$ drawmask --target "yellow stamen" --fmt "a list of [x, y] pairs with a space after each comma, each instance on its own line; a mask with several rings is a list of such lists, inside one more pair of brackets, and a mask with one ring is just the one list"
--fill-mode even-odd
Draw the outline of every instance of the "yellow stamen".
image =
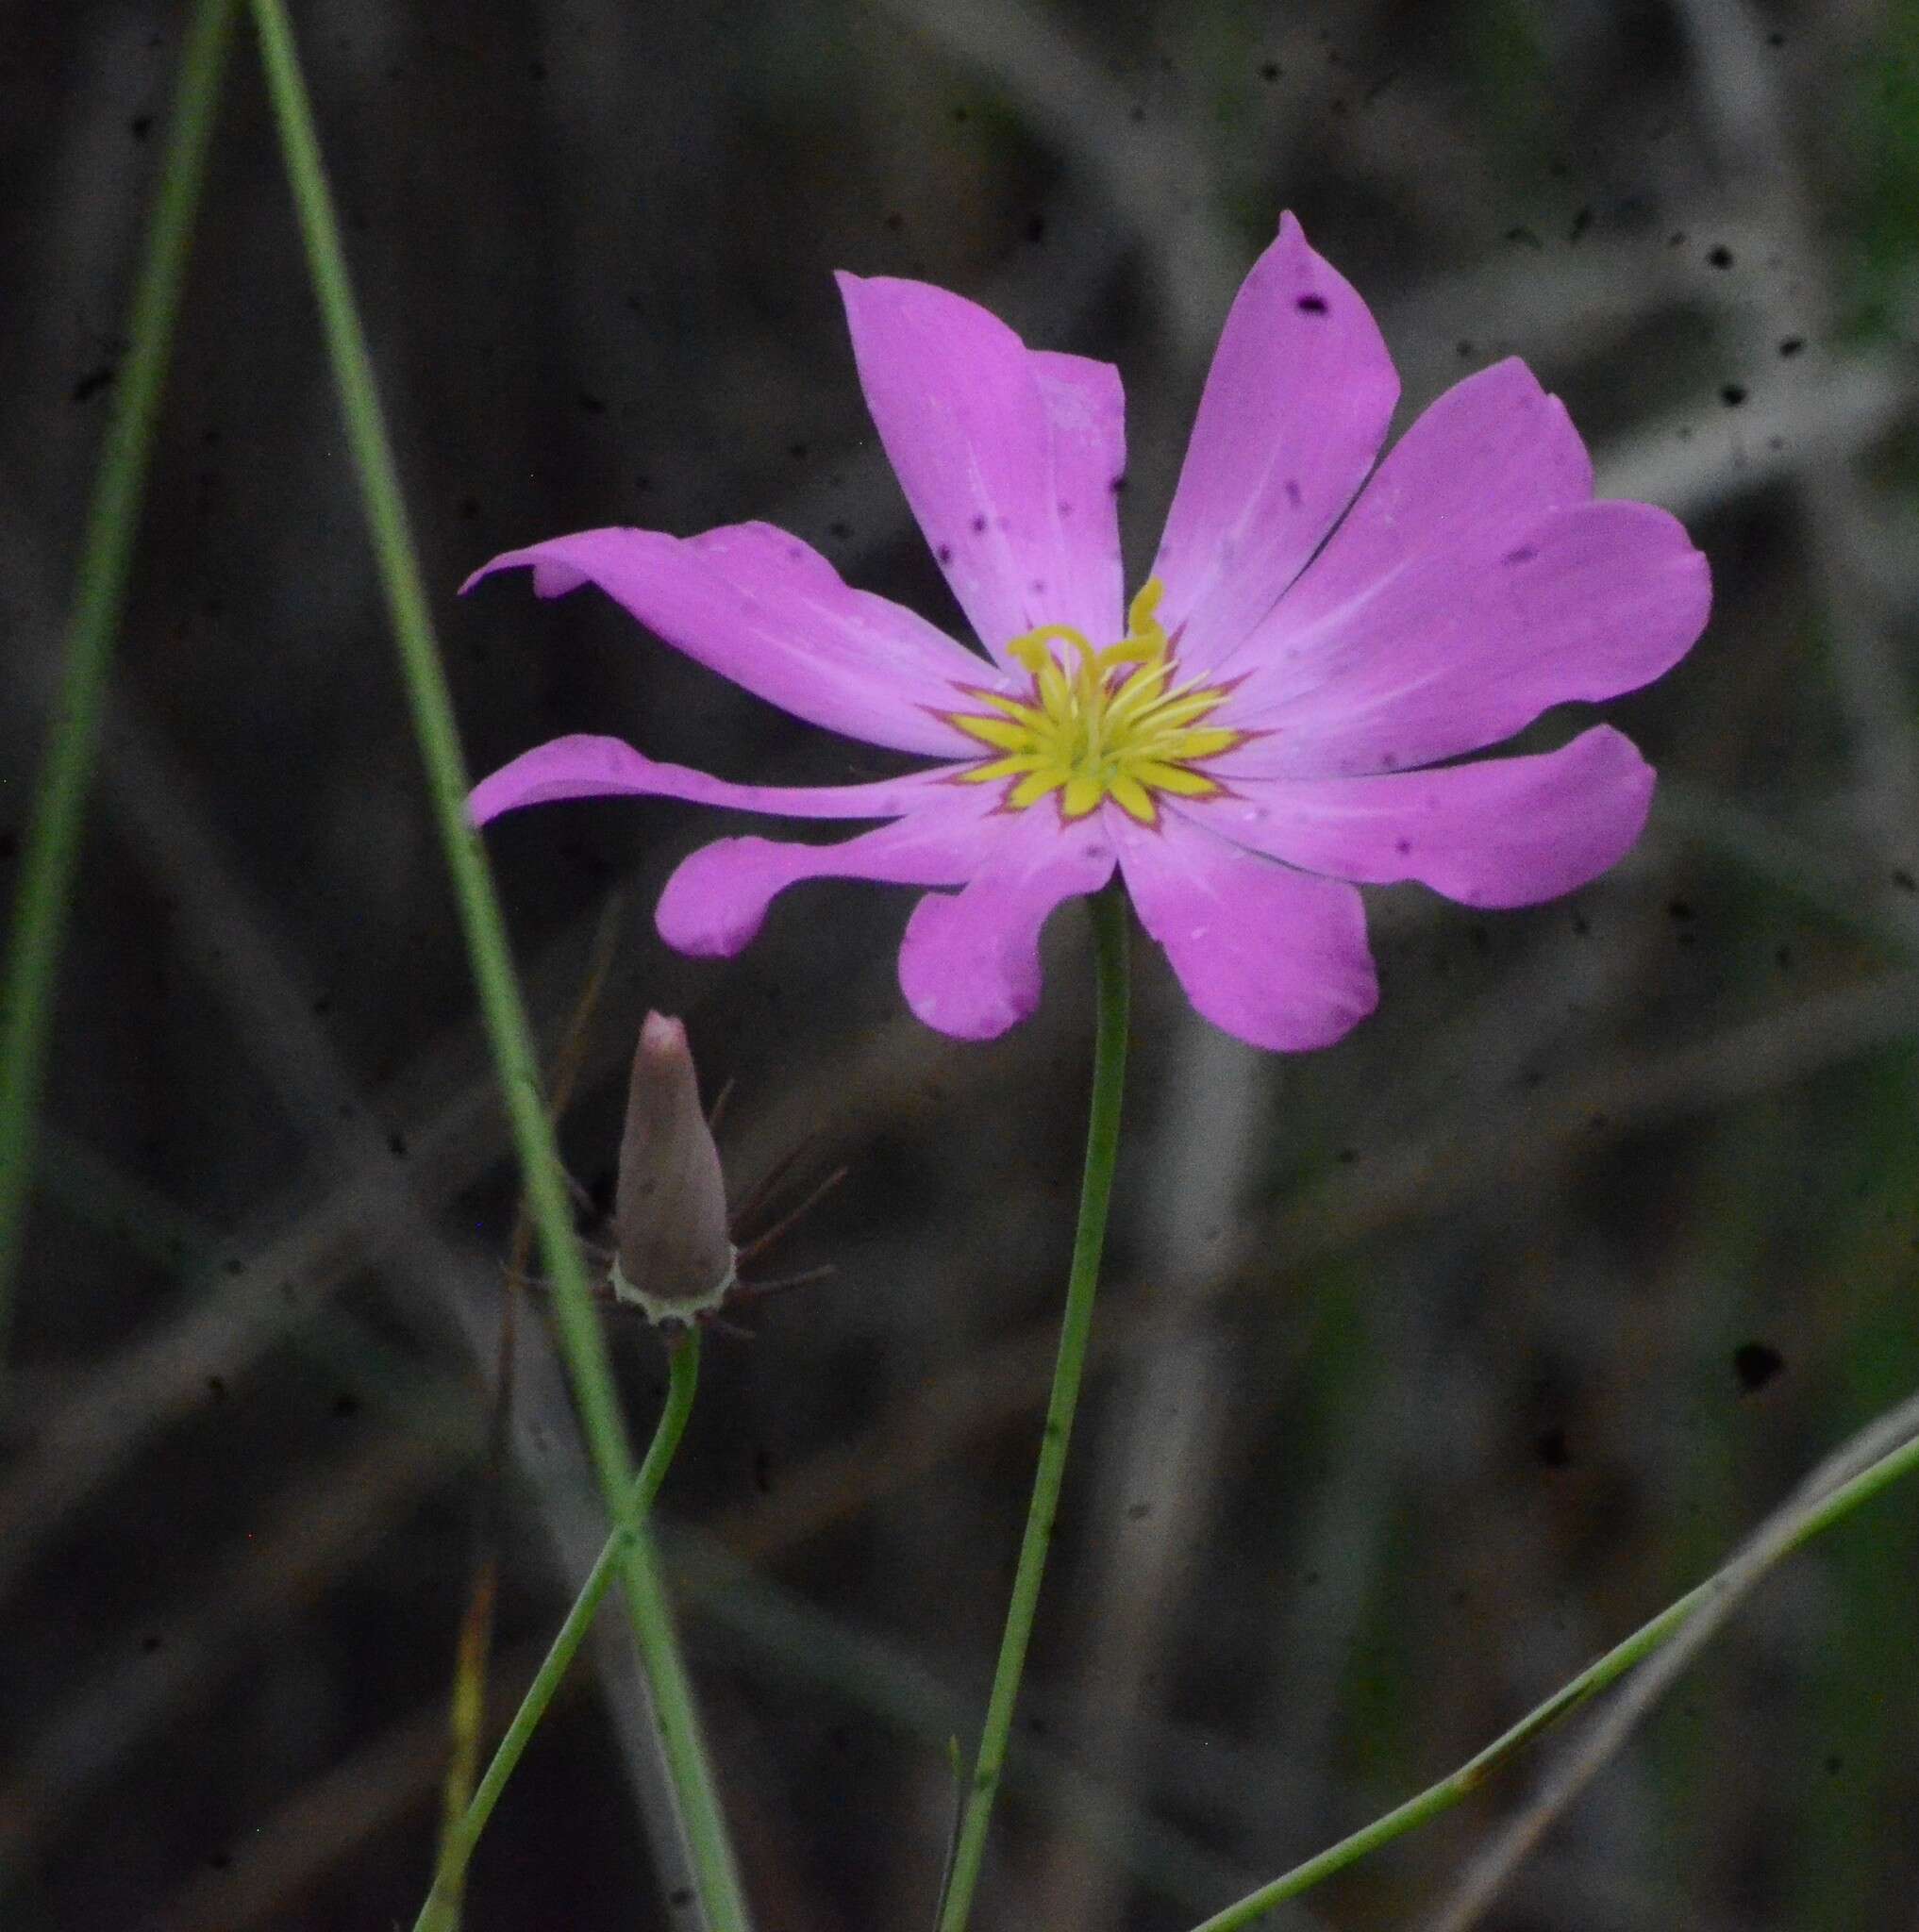
[[1084, 635], [1067, 625], [1044, 625], [1009, 643], [1009, 655], [1033, 675], [1030, 695], [972, 692], [993, 714], [951, 713], [949, 722], [1000, 755], [960, 774], [970, 783], [1012, 779], [1006, 803], [1023, 809], [1058, 791], [1065, 819], [1086, 817], [1109, 796], [1134, 820], [1146, 824], [1157, 820], [1156, 793], [1199, 798], [1219, 791], [1218, 782], [1193, 765], [1241, 742], [1242, 733], [1217, 726], [1195, 728], [1226, 699], [1226, 691], [1199, 685], [1167, 687], [1173, 671], [1168, 633], [1157, 615], [1164, 586], [1157, 577], [1142, 588], [1129, 608], [1127, 636], [1097, 651]]

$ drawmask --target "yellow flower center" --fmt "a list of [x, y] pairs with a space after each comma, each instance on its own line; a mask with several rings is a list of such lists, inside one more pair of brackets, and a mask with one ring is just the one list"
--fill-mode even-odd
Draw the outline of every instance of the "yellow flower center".
[[[1065, 819], [1084, 817], [1109, 796], [1140, 824], [1157, 820], [1156, 792], [1193, 798], [1217, 792], [1220, 785], [1193, 765], [1240, 742], [1243, 733], [1201, 724], [1226, 699], [1226, 690], [1199, 685], [1168, 687], [1172, 668], [1167, 632], [1155, 614], [1164, 588], [1157, 578], [1147, 582], [1131, 603], [1126, 638], [1099, 651], [1072, 626], [1045, 625], [1011, 641], [1009, 655], [1033, 674], [1031, 696], [1021, 698], [979, 691], [973, 693], [993, 714], [949, 713], [952, 724], [1002, 754], [959, 774], [971, 783], [1013, 779], [1007, 803], [1021, 809], [1058, 791]], [[1070, 647], [1070, 657], [1055, 651], [1055, 642]]]

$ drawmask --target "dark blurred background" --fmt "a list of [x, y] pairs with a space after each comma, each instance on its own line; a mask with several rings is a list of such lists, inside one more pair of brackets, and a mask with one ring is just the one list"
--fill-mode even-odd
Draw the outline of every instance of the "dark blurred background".
[[[1132, 449], [1125, 504], [1134, 571], [1149, 557], [1209, 353], [1238, 279], [1285, 208], [1375, 306], [1405, 378], [1403, 421], [1460, 375], [1516, 353], [1568, 402], [1595, 451], [1603, 493], [1649, 498], [1684, 518], [1714, 566], [1706, 639], [1674, 675], [1610, 710], [1662, 775], [1650, 831], [1629, 862], [1571, 901], [1482, 917], [1412, 889], [1368, 894], [1384, 988], [1378, 1015], [1335, 1051], [1266, 1058], [1208, 1030], [1143, 943], [1135, 1072], [1096, 1364], [1001, 1810], [980, 1924], [1181, 1928], [1456, 1764], [1591, 1657], [1704, 1574], [1827, 1447], [1918, 1384], [1919, 716], [1914, 716], [1919, 9], [1910, 0], [1335, 0], [1310, 8], [1092, 0], [793, 0], [793, 5], [293, 9], [402, 472], [476, 773], [567, 729], [622, 732], [657, 757], [778, 783], [873, 775], [882, 758], [827, 739], [646, 641], [604, 599], [535, 604], [523, 581], [454, 589], [500, 548], [598, 523], [687, 531], [755, 515], [817, 542], [854, 582], [959, 622], [874, 442], [829, 272], [924, 275], [988, 304], [1036, 343], [1113, 358], [1126, 377]], [[209, 1931], [411, 1923], [430, 1865], [454, 1633], [464, 1604], [513, 1210], [510, 1163], [254, 50], [242, 23], [214, 145], [64, 974], [0, 1478], [0, 1924]], [[836, 1276], [751, 1313], [751, 1340], [718, 1337], [664, 1508], [685, 1629], [761, 1925], [803, 1932], [928, 1923], [954, 1806], [947, 1740], [970, 1740], [1010, 1576], [1068, 1250], [1090, 1067], [1083, 909], [1060, 914], [1043, 1012], [992, 1046], [920, 1029], [903, 1010], [893, 954], [910, 895], [840, 885], [807, 888], [728, 965], [669, 954], [651, 906], [717, 815], [670, 804], [601, 803], [528, 813], [488, 837], [550, 1049], [611, 894], [622, 894], [617, 961], [562, 1131], [574, 1170], [604, 1200], [635, 1030], [648, 1006], [686, 1015], [709, 1088], [735, 1083], [722, 1141], [738, 1185], [799, 1149], [797, 1174], [850, 1177], [784, 1246], [779, 1264]], [[1485, 1923], [1501, 1932], [1913, 1926], [1919, 1888], [1919, 1495], [1896, 1489], [1774, 1577], [1519, 1875]], [[125, 327], [184, 11], [155, 0], [20, 10], [0, 55], [0, 874], [12, 874]], [[617, 1615], [509, 1790], [475, 1869], [468, 1924], [486, 1927], [679, 1924], [629, 1644]], [[524, 1324], [497, 1674], [510, 1699], [598, 1544], [598, 1510], [535, 1300]], [[1538, 1760], [1272, 1922], [1289, 1927], [1419, 1924], [1538, 1774]], [[664, 1380], [650, 1333], [614, 1336], [637, 1431]]]

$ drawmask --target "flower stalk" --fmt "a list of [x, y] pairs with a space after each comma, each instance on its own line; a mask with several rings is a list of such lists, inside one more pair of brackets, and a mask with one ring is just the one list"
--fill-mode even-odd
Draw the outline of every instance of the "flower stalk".
[[1129, 999], [1128, 908], [1123, 889], [1114, 881], [1092, 899], [1096, 977], [1096, 1026], [1092, 1101], [1078, 1218], [1056, 1364], [1029, 1507], [980, 1742], [966, 1794], [938, 1923], [939, 1932], [963, 1932], [970, 1915], [991, 1816], [1006, 1761], [1010, 1728], [1057, 1515], [1074, 1420], [1081, 1389], [1117, 1156], [1126, 1053]]

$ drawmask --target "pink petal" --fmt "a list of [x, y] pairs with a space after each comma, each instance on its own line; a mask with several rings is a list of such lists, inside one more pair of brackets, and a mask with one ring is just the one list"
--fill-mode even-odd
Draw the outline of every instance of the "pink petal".
[[[1464, 379], [1430, 405], [1383, 460], [1319, 556], [1244, 648], [1240, 663], [1250, 664], [1274, 638], [1305, 629], [1420, 560], [1442, 557], [1471, 530], [1529, 523], [1547, 509], [1589, 501], [1594, 478], [1586, 450], [1559, 399], [1544, 392], [1524, 362], [1510, 358]], [[1229, 661], [1219, 668], [1228, 676], [1239, 665]]]
[[1297, 872], [1226, 841], [1167, 809], [1154, 827], [1141, 826], [1110, 807], [1105, 814], [1118, 846], [1126, 886], [1146, 930], [1161, 944], [1194, 1008], [1214, 1024], [1255, 1046], [1288, 1052], [1330, 1045], [1374, 1010], [1378, 995], [1360, 894], [1353, 885]]
[[655, 912], [658, 930], [668, 944], [698, 957], [731, 957], [756, 937], [774, 896], [803, 879], [835, 877], [915, 885], [960, 885], [976, 875], [1000, 833], [998, 788], [949, 783], [928, 788], [896, 822], [835, 844], [810, 845], [747, 837], [724, 839], [693, 852], [670, 876]]
[[1123, 618], [1112, 486], [1124, 468], [1123, 410], [1117, 374], [1078, 358], [1032, 354], [1009, 326], [976, 305], [926, 283], [843, 275], [838, 276], [868, 408], [906, 496], [958, 599], [987, 649], [1004, 664], [1010, 641], [1045, 623], [1073, 625], [1096, 643], [1118, 637]]
[[1382, 442], [1398, 392], [1397, 377], [1373, 318], [1352, 287], [1309, 247], [1296, 221], [1287, 214], [1276, 241], [1256, 262], [1232, 306], [1209, 375], [1153, 575], [1167, 585], [1160, 616], [1172, 632], [1185, 631], [1178, 648], [1182, 675], [1214, 666], [1237, 648], [1307, 563], [1366, 475]]
[[1115, 858], [1098, 817], [1063, 824], [1051, 800], [1000, 819], [993, 842], [966, 889], [956, 895], [929, 894], [921, 900], [909, 922], [899, 958], [900, 984], [909, 1006], [921, 1022], [956, 1037], [976, 1040], [993, 1038], [1033, 1012], [1041, 996], [1040, 935], [1049, 915], [1063, 899], [1097, 891], [1110, 877]]
[[1227, 840], [1311, 872], [1371, 885], [1415, 879], [1468, 906], [1512, 907], [1546, 900], [1582, 886], [1618, 861], [1637, 840], [1648, 813], [1655, 775], [1629, 740], [1609, 726], [1598, 726], [1550, 754], [1484, 761], [1440, 770], [1348, 779], [1248, 781], [1239, 793], [1178, 803], [1177, 809]]
[[1124, 390], [1118, 369], [1110, 363], [1068, 354], [1029, 352], [1047, 420], [1060, 541], [1053, 570], [1059, 594], [1045, 602], [1069, 614], [1040, 619], [1078, 628], [1096, 645], [1118, 639], [1124, 631], [1125, 576], [1118, 519], [1118, 489], [1126, 464]]
[[1499, 742], [1560, 702], [1605, 699], [1644, 685], [1677, 663], [1703, 629], [1711, 601], [1709, 568], [1677, 520], [1656, 507], [1603, 501], [1552, 509], [1527, 523], [1468, 531], [1451, 546], [1419, 553], [1398, 571], [1302, 627], [1293, 627], [1290, 595], [1240, 661], [1261, 659], [1210, 723], [1265, 733], [1208, 767], [1225, 779], [1351, 775], [1417, 766]]
[[784, 788], [733, 784], [692, 769], [649, 759], [619, 738], [578, 733], [557, 739], [521, 755], [476, 785], [467, 803], [473, 824], [483, 825], [505, 812], [531, 805], [604, 795], [661, 796], [796, 818], [829, 819], [891, 818], [914, 808], [928, 786], [945, 782], [951, 768], [941, 768], [898, 778], [845, 786]]
[[973, 743], [939, 715], [966, 702], [954, 687], [992, 680], [991, 667], [907, 608], [846, 586], [829, 562], [795, 537], [762, 523], [716, 528], [688, 541], [631, 527], [595, 529], [506, 553], [477, 571], [464, 588], [503, 568], [532, 566], [538, 594], [554, 597], [592, 581], [670, 644], [732, 681], [796, 716], [867, 741], [935, 756], [967, 750]]

